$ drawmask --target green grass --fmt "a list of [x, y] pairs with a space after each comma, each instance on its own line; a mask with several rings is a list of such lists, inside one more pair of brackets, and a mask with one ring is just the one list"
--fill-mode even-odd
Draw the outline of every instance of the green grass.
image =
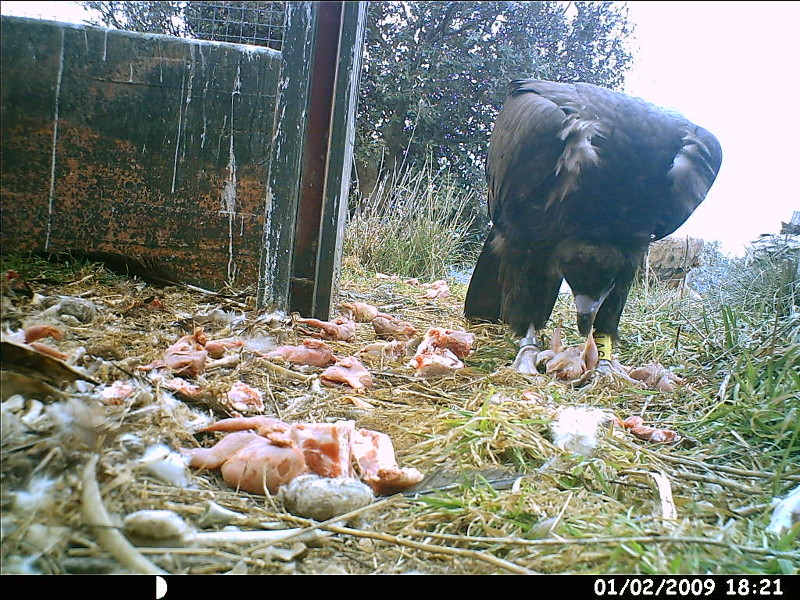
[[[538, 525], [570, 505], [553, 532], [574, 540], [573, 548], [566, 542], [533, 564], [544, 572], [735, 573], [797, 573], [798, 527], [776, 540], [764, 531], [771, 514], [771, 501], [797, 485], [800, 466], [800, 248], [777, 243], [746, 258], [726, 258], [712, 242], [693, 278], [702, 298], [673, 290], [656, 281], [643, 280], [635, 283], [623, 316], [619, 352], [622, 363], [636, 365], [658, 360], [688, 383], [672, 396], [631, 390], [614, 397], [551, 385], [540, 390], [555, 405], [590, 404], [649, 417], [688, 436], [688, 445], [673, 449], [651, 448], [608, 440], [601, 455], [569, 464], [552, 473], [538, 472], [551, 452], [546, 424], [490, 403], [493, 390], [477, 393], [471, 402], [441, 419], [439, 435], [419, 445], [418, 450], [437, 449], [450, 467], [500, 465], [528, 474], [519, 495], [496, 495], [478, 485], [421, 498], [422, 507], [447, 514], [432, 529], [466, 534], [532, 536]], [[470, 267], [476, 255], [462, 234], [470, 220], [463, 196], [429, 174], [406, 175], [399, 183], [383, 187], [350, 222], [345, 248], [350, 262], [364, 270], [438, 279], [452, 267]], [[681, 520], [678, 530], [668, 530], [653, 514], [655, 493], [642, 492], [651, 487], [650, 469], [668, 473]], [[497, 341], [497, 356], [485, 345], [469, 362], [488, 378], [507, 363], [514, 350]], [[574, 307], [570, 295], [560, 295], [549, 328], [563, 316], [568, 344], [580, 342], [574, 327]], [[748, 517], [734, 516], [730, 510], [759, 505]], [[522, 547], [509, 556], [529, 556]], [[627, 540], [612, 544], [602, 540], [616, 537]], [[740, 489], [759, 490], [748, 496]], [[774, 557], [763, 548], [775, 548]], [[725, 543], [702, 541], [717, 538]]]
[[4, 255], [0, 260], [0, 269], [4, 273], [10, 270], [16, 272], [25, 280], [31, 282], [45, 282], [51, 284], [62, 284], [71, 283], [86, 277], [92, 277], [100, 283], [110, 283], [121, 278], [112, 272], [102, 263], [74, 257], [66, 254], [60, 255], [42, 255], [30, 253]]

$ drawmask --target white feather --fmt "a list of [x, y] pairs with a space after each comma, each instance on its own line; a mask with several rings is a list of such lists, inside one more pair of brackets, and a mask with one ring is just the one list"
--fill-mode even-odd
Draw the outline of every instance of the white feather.
[[179, 453], [172, 450], [164, 444], [158, 444], [149, 447], [145, 452], [141, 459], [139, 459], [138, 464], [149, 472], [167, 482], [180, 487], [188, 487], [189, 481], [187, 474], [187, 459]]
[[774, 501], [775, 507], [767, 531], [780, 536], [793, 527], [795, 523], [800, 522], [800, 486], [797, 486], [784, 498], [780, 500], [776, 499]]
[[558, 412], [557, 418], [550, 424], [554, 443], [558, 448], [588, 457], [593, 454], [599, 443], [598, 433], [602, 424], [608, 422], [611, 418], [609, 414], [600, 409], [581, 407], [567, 407]]

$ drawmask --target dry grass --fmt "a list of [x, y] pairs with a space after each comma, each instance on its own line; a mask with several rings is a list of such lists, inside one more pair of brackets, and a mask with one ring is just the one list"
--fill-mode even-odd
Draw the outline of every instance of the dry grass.
[[454, 186], [443, 172], [434, 173], [429, 167], [418, 171], [406, 170], [393, 178], [382, 181], [370, 197], [362, 199], [356, 206], [348, 224], [345, 239], [345, 253], [365, 268], [375, 271], [396, 274], [405, 277], [420, 277], [434, 280], [445, 276], [449, 268], [471, 265], [477, 256], [477, 245], [467, 234], [475, 218], [471, 211], [475, 204], [474, 192]]
[[[54, 406], [77, 398], [88, 410], [69, 426], [8, 427], [21, 413], [3, 412], [3, 572], [105, 573], [125, 571], [83, 516], [80, 479], [94, 456], [101, 500], [115, 523], [137, 509], [171, 508], [198, 530], [209, 531], [202, 518], [209, 500], [245, 515], [240, 528], [317, 527], [333, 534], [283, 560], [256, 544], [138, 546], [138, 550], [155, 568], [174, 573], [562, 573], [797, 573], [800, 556], [796, 530], [780, 539], [766, 532], [773, 500], [800, 484], [798, 343], [790, 338], [756, 335], [756, 331], [782, 331], [786, 321], [757, 330], [737, 307], [725, 312], [654, 285], [634, 290], [624, 318], [622, 360], [633, 365], [657, 359], [687, 380], [685, 385], [671, 395], [635, 389], [574, 388], [546, 378], [528, 378], [509, 369], [516, 345], [504, 326], [471, 326], [477, 338], [466, 368], [452, 377], [420, 381], [402, 362], [371, 365], [376, 385], [361, 395], [320, 388], [305, 380], [285, 379], [245, 356], [235, 368], [206, 374], [208, 388], [221, 390], [239, 378], [265, 391], [266, 412], [292, 422], [355, 419], [358, 426], [387, 432], [394, 440], [401, 466], [415, 466], [428, 476], [420, 491], [377, 501], [347, 523], [313, 523], [289, 514], [277, 499], [240, 493], [226, 486], [217, 473], [191, 472], [189, 488], [161, 482], [136, 464], [145, 447], [158, 441], [172, 447], [210, 444], [212, 436], [193, 433], [195, 419], [225, 416], [206, 405], [189, 405], [136, 374], [136, 367], [159, 357], [166, 346], [201, 322], [212, 337], [265, 333], [293, 344], [298, 334], [255, 310], [251, 298], [211, 296], [178, 287], [152, 287], [138, 280], [112, 276], [97, 265], [74, 265], [55, 274], [34, 262], [28, 275], [39, 294], [89, 297], [100, 309], [92, 324], [65, 327], [69, 335], [58, 347], [73, 357], [85, 349], [82, 361], [104, 383], [130, 378], [139, 388], [133, 399], [116, 407], [102, 404], [92, 386], [66, 386], [60, 395], [39, 399]], [[340, 300], [364, 300], [418, 326], [468, 327], [461, 316], [465, 286], [452, 282], [450, 299], [423, 300], [421, 287], [375, 279], [373, 272], [347, 261]], [[680, 431], [684, 439], [679, 445], [653, 445], [609, 429], [603, 432], [598, 450], [589, 459], [563, 452], [553, 444], [549, 426], [560, 406], [600, 407], [623, 417], [640, 414], [647, 423]], [[4, 300], [4, 328], [15, 328], [36, 317], [28, 300]], [[349, 354], [375, 338], [369, 324], [360, 324], [356, 343], [336, 343], [336, 353]], [[20, 494], [42, 477], [53, 483], [36, 503]], [[561, 296], [554, 317], [574, 324], [571, 301]], [[148, 298], [160, 297], [167, 310], [147, 310]], [[227, 322], [208, 318], [216, 309], [238, 317]], [[567, 329], [567, 342], [578, 342], [574, 329]]]

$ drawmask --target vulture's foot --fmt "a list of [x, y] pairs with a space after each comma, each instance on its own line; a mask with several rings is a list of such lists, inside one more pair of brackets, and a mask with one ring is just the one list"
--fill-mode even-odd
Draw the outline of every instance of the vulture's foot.
[[582, 377], [572, 383], [575, 385], [582, 385], [589, 384], [593, 386], [597, 386], [614, 389], [623, 389], [633, 387], [642, 388], [646, 387], [644, 383], [630, 377], [629, 373], [630, 369], [624, 366], [617, 360], [600, 359], [595, 368], [584, 373]]
[[534, 345], [525, 345], [521, 347], [513, 364], [513, 368], [522, 374], [537, 375], [539, 374], [536, 364], [537, 364], [537, 356], [539, 355], [540, 351], [538, 347]]

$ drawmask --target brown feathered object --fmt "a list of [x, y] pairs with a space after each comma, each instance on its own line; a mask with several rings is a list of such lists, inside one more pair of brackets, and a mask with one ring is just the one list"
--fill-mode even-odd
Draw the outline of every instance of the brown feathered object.
[[466, 297], [465, 314], [471, 320], [505, 321], [521, 339], [521, 356], [529, 348], [539, 349], [539, 332], [549, 319], [563, 279], [567, 280], [576, 301], [578, 330], [586, 338], [593, 329], [600, 353], [598, 368], [610, 365], [610, 343], [617, 339], [620, 317], [633, 280], [650, 243], [676, 231], [704, 199], [714, 181], [721, 164], [722, 154], [718, 141], [710, 132], [681, 116], [621, 93], [584, 83], [559, 83], [529, 79], [515, 82], [494, 127], [487, 159], [488, 201], [492, 227], [476, 265]]

